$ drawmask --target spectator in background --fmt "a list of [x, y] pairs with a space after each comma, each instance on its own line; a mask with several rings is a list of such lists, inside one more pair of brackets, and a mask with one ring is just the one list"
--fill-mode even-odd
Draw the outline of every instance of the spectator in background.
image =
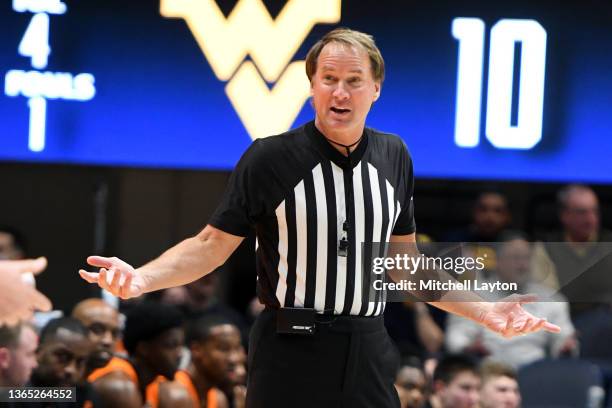
[[[574, 330], [569, 314], [567, 302], [559, 295], [553, 296], [551, 290], [533, 282], [530, 269], [532, 252], [531, 246], [521, 233], [509, 232], [499, 238], [504, 242], [498, 245], [496, 274], [490, 278], [489, 282], [497, 281], [518, 284], [518, 293], [535, 294], [541, 296], [541, 301], [525, 304], [524, 309], [557, 323], [563, 330], [555, 336], [545, 332], [539, 332], [529, 336], [520, 336], [509, 339], [489, 333], [467, 319], [449, 315], [446, 328], [446, 345], [449, 351], [470, 353], [480, 357], [488, 356], [494, 360], [518, 367], [546, 357], [557, 357], [562, 354], [577, 354], [577, 347]], [[491, 300], [496, 300], [512, 294], [498, 291]]]
[[[127, 408], [155, 408], [147, 405], [143, 405], [141, 397], [139, 393], [137, 385], [118, 376], [108, 376], [93, 384], [97, 397], [98, 404], [93, 408], [98, 408], [98, 406], [105, 408], [112, 408], [116, 407]], [[184, 408], [179, 405], [172, 408]]]
[[[89, 406], [95, 399], [93, 389], [86, 383], [85, 376], [86, 363], [90, 350], [90, 344], [87, 338], [87, 330], [78, 320], [64, 317], [52, 320], [41, 330], [40, 343], [37, 351], [38, 365], [32, 374], [30, 386], [37, 387], [76, 387], [76, 395], [77, 403], [69, 406]], [[39, 404], [44, 407], [48, 404]]]
[[13, 326], [0, 326], [0, 386], [5, 387], [22, 387], [29, 381], [33, 369], [37, 368], [36, 352], [38, 341], [38, 336], [32, 327], [24, 323], [20, 323]]
[[222, 315], [231, 320], [238, 328], [244, 334], [247, 325], [243, 316], [232, 308], [228, 306], [219, 299], [219, 276], [216, 271], [188, 284], [178, 287], [165, 289], [160, 295], [155, 292], [148, 294], [149, 297], [154, 298], [158, 297], [161, 302], [176, 305], [184, 314], [186, 320], [190, 320], [195, 319], [202, 315], [213, 313]]
[[416, 359], [410, 360], [403, 360], [396, 376], [395, 385], [400, 401], [400, 408], [424, 408], [427, 397], [427, 384], [424, 372], [420, 367]]
[[480, 408], [519, 408], [521, 403], [521, 398], [516, 373], [511, 367], [497, 362], [490, 361], [484, 363], [480, 368], [480, 372], [482, 384], [480, 395]]
[[440, 359], [434, 371], [433, 380], [433, 394], [427, 404], [426, 408], [477, 408], [479, 403], [480, 397], [479, 391], [481, 383], [476, 362], [468, 356], [459, 355], [449, 355]]
[[454, 232], [448, 235], [444, 240], [448, 242], [452, 242], [475, 243], [471, 246], [472, 256], [485, 258], [485, 266], [487, 271], [495, 270], [496, 266], [496, 260], [494, 247], [482, 243], [493, 242], [497, 242], [502, 233], [509, 227], [512, 220], [507, 198], [500, 192], [492, 190], [488, 190], [479, 194], [475, 201], [472, 211], [472, 223], [467, 229]]
[[230, 408], [246, 408], [247, 378], [247, 371], [246, 362], [242, 364], [236, 365], [230, 375], [230, 383], [222, 388], [222, 390], [228, 397], [230, 404]]
[[[190, 395], [194, 408], [202, 406], [220, 408], [228, 407], [230, 401], [241, 397], [241, 392], [233, 390], [244, 380], [239, 375], [246, 362], [246, 354], [242, 345], [239, 329], [224, 315], [207, 314], [191, 322], [188, 327], [186, 339], [191, 353], [191, 362], [185, 370], [178, 371], [175, 376], [175, 381], [183, 385]], [[233, 401], [232, 406], [244, 406], [244, 398], [240, 401]], [[227, 391], [229, 395], [223, 394], [222, 389]]]
[[121, 334], [119, 314], [117, 310], [99, 298], [90, 298], [80, 302], [73, 308], [72, 317], [80, 321], [88, 329], [88, 336], [93, 348], [87, 363], [87, 375], [96, 369], [106, 366], [114, 356], [115, 349], [118, 341]]
[[612, 234], [608, 231], [601, 229], [598, 197], [589, 186], [573, 184], [562, 188], [558, 193], [557, 199], [559, 207], [559, 216], [563, 229], [562, 236], [557, 234], [552, 236], [559, 238], [559, 241], [574, 242], [587, 242], [608, 241], [612, 240]]
[[576, 321], [583, 312], [587, 312], [612, 303], [612, 244], [601, 244], [612, 242], [612, 233], [601, 228], [599, 201], [593, 190], [586, 185], [572, 184], [561, 189], [558, 193], [557, 200], [562, 230], [551, 233], [542, 244], [536, 247], [534, 261], [535, 279], [554, 289], [558, 289], [567, 297], [571, 304], [572, 318]]
[[508, 204], [507, 198], [500, 192], [489, 190], [479, 194], [475, 201], [472, 211], [472, 224], [465, 230], [458, 231], [449, 235], [447, 240], [450, 242], [494, 242], [498, 240], [499, 236], [511, 224], [511, 215]]
[[158, 401], [157, 405], [153, 405], [150, 403], [146, 403], [146, 408], [152, 407], [155, 408], [192, 408], [196, 407], [201, 408], [217, 408], [216, 402], [208, 406], [201, 405], [194, 406], [190, 393], [184, 386], [176, 381], [169, 381], [161, 377], [159, 377], [154, 383]]
[[[148, 301], [135, 305], [128, 313], [124, 333], [124, 345], [129, 355], [129, 359], [114, 358], [104, 367], [95, 371], [89, 376], [89, 380], [95, 382], [95, 387], [107, 404], [114, 406], [121, 406], [121, 401], [130, 401], [139, 400], [141, 405], [143, 400], [152, 407], [158, 406], [159, 384], [156, 380], [160, 375], [171, 380], [179, 366], [184, 340], [183, 321], [182, 315], [175, 307]], [[117, 394], [116, 389], [123, 389], [123, 394]]]
[[444, 333], [441, 327], [445, 318], [445, 313], [436, 309], [432, 308], [423, 302], [390, 302], [386, 307], [385, 316], [385, 325], [390, 336], [395, 342], [401, 354], [407, 356], [413, 356], [423, 360], [429, 356], [439, 352], [444, 343]]
[[186, 318], [190, 319], [217, 307], [225, 309], [225, 306], [218, 300], [218, 277], [216, 273], [212, 273], [185, 285], [165, 289], [160, 292], [154, 292], [147, 294], [147, 298], [161, 301], [162, 303], [171, 304], [177, 307], [184, 313]]

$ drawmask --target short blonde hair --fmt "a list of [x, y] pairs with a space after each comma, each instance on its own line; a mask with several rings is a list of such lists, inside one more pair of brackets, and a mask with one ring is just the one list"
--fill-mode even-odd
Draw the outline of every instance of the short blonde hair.
[[483, 363], [480, 368], [480, 375], [483, 383], [488, 381], [490, 379], [500, 377], [507, 377], [512, 379], [517, 380], [517, 375], [515, 369], [508, 365], [500, 362], [488, 360]]
[[372, 73], [374, 80], [381, 83], [384, 81], [385, 71], [384, 61], [380, 51], [376, 45], [373, 36], [357, 31], [346, 28], [336, 28], [325, 35], [325, 36], [312, 46], [307, 55], [305, 64], [307, 77], [311, 81], [317, 69], [317, 60], [324, 46], [332, 42], [344, 44], [352, 47], [364, 49], [368, 54], [370, 61]]

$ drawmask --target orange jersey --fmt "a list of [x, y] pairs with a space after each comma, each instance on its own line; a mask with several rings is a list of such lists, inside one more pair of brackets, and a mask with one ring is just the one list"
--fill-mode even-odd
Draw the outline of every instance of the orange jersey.
[[[194, 407], [201, 407], [201, 400], [197, 390], [191, 378], [187, 372], [183, 370], [180, 370], [175, 373], [175, 380], [186, 388], [194, 404]], [[217, 408], [217, 392], [216, 388], [210, 388], [206, 395], [206, 408]]]
[[145, 394], [146, 406], [152, 408], [159, 408], [159, 401], [160, 383], [168, 380], [164, 376], [159, 376], [146, 387]]
[[102, 377], [112, 372], [121, 372], [125, 374], [130, 380], [136, 384], [138, 384], [138, 377], [136, 372], [134, 368], [131, 363], [124, 359], [116, 357], [113, 357], [106, 366], [95, 370], [88, 376], [88, 381], [93, 382]]
[[[106, 366], [95, 370], [88, 376], [88, 381], [91, 383], [111, 373], [120, 372], [124, 374], [139, 388], [139, 379], [136, 370], [130, 362], [124, 359], [117, 357], [113, 357]], [[145, 401], [147, 405], [153, 408], [157, 408], [159, 404], [158, 396], [159, 390], [159, 379], [164, 377], [160, 376], [145, 388]]]

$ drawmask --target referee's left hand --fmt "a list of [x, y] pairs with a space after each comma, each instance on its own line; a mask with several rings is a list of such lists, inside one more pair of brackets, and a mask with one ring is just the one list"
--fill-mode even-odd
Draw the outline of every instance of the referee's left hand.
[[532, 333], [541, 330], [545, 330], [549, 332], [556, 333], [561, 331], [560, 327], [547, 321], [546, 319], [537, 317], [526, 311], [521, 305], [533, 302], [537, 300], [536, 295], [512, 295], [508, 297], [492, 303], [486, 303], [485, 309], [481, 312], [478, 320], [481, 324], [507, 338]]

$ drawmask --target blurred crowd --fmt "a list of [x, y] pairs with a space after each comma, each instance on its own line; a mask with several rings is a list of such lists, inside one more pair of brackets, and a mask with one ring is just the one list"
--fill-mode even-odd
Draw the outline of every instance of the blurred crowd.
[[[536, 238], [514, 228], [508, 201], [500, 191], [484, 191], [474, 199], [471, 225], [435, 238], [421, 233], [417, 238], [423, 248], [436, 241], [469, 243], [469, 253], [488, 255], [483, 280], [516, 283], [522, 293], [534, 293], [544, 300], [525, 305], [528, 311], [562, 327], [560, 335], [543, 331], [507, 340], [461, 317], [448, 315], [425, 303], [414, 301], [387, 304], [384, 322], [398, 349], [396, 387], [403, 408], [514, 407], [544, 405], [561, 407], [604, 406], [609, 395], [612, 361], [612, 254], [603, 243], [612, 242], [612, 233], [602, 228], [598, 196], [586, 185], [568, 185], [558, 192], [557, 212], [561, 229]], [[249, 328], [264, 307], [254, 298], [246, 311], [238, 311], [220, 300], [219, 276], [216, 272], [190, 284], [119, 303], [100, 298], [88, 298], [73, 306], [71, 313], [39, 312], [28, 318], [26, 311], [16, 319], [1, 319], [0, 332], [0, 386], [77, 387], [77, 407], [245, 407]], [[0, 227], [0, 271], [7, 260], [25, 259], [28, 255], [24, 238], [14, 228]], [[29, 290], [35, 307], [47, 309], [44, 298], [36, 297], [34, 275], [11, 271]], [[60, 406], [64, 403], [32, 403], [27, 406]], [[7, 284], [0, 280], [0, 290], [5, 291]]]

